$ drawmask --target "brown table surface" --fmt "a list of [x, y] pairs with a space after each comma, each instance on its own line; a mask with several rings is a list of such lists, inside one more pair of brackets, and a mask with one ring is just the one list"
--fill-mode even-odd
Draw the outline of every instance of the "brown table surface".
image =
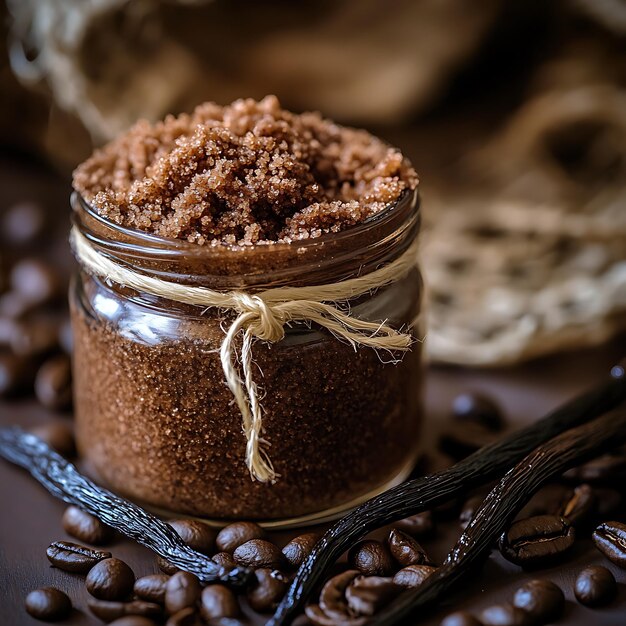
[[[86, 610], [86, 593], [82, 578], [51, 568], [45, 556], [45, 549], [51, 541], [66, 538], [59, 522], [65, 505], [52, 497], [24, 471], [0, 460], [0, 626], [17, 626], [40, 623], [28, 616], [23, 609], [24, 598], [29, 591], [41, 586], [54, 585], [68, 592], [76, 608], [67, 624], [82, 625], [101, 623]], [[626, 354], [626, 338], [620, 338], [605, 347], [536, 360], [520, 367], [486, 371], [432, 367], [428, 373], [426, 395], [425, 447], [431, 446], [448, 412], [452, 397], [461, 390], [472, 389], [485, 390], [501, 402], [513, 428], [536, 419], [555, 406], [606, 376], [611, 366]], [[612, 565], [587, 541], [580, 541], [570, 556], [559, 566], [529, 574], [502, 559], [497, 552], [492, 553], [480, 576], [473, 576], [435, 612], [420, 616], [419, 623], [436, 626], [445, 614], [460, 607], [476, 611], [496, 602], [509, 600], [517, 587], [524, 581], [534, 577], [549, 578], [561, 585], [567, 597], [567, 611], [559, 623], [573, 625], [626, 626], [626, 572]], [[65, 210], [68, 188], [55, 177], [31, 174], [32, 170], [0, 159], [0, 186], [3, 191], [2, 205], [22, 199], [25, 194]], [[573, 597], [572, 582], [582, 567], [592, 563], [610, 566], [621, 584], [618, 598], [607, 608], [593, 611], [578, 604]], [[0, 425], [18, 424], [26, 427], [52, 419], [71, 419], [67, 416], [54, 416], [31, 401], [0, 403]], [[111, 547], [112, 552], [129, 563], [138, 576], [158, 571], [153, 554], [129, 540], [119, 539]], [[451, 522], [442, 527], [433, 540], [423, 543], [435, 560], [441, 560], [459, 533], [458, 523]], [[287, 532], [275, 536], [277, 543], [286, 541]], [[59, 220], [59, 231], [64, 232], [66, 221]], [[251, 621], [261, 624], [264, 620], [256, 615]]]

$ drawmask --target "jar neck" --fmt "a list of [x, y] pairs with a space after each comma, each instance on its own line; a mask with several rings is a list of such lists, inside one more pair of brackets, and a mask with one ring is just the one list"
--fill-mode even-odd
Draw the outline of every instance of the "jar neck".
[[155, 276], [170, 282], [201, 286], [223, 291], [238, 289], [253, 291], [282, 286], [303, 286], [332, 283], [368, 273], [382, 265], [393, 261], [405, 252], [418, 235], [420, 224], [419, 197], [417, 191], [405, 191], [395, 203], [363, 223], [341, 232], [328, 234], [313, 239], [245, 246], [216, 245], [202, 246], [184, 241], [164, 238], [119, 226], [99, 216], [76, 191], [71, 198], [73, 224], [97, 251], [117, 263], [139, 273]]

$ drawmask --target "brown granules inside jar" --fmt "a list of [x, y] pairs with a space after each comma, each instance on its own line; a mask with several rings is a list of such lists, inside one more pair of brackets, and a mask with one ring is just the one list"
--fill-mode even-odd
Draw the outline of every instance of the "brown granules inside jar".
[[250, 99], [237, 101], [224, 107], [211, 103], [201, 105], [190, 115], [171, 116], [153, 125], [143, 120], [97, 152], [74, 172], [74, 186], [100, 215], [120, 225], [203, 245], [220, 243], [242, 245], [306, 239], [343, 230], [364, 221], [398, 199], [403, 191], [417, 187], [417, 174], [401, 153], [365, 131], [339, 126], [315, 113], [294, 114], [281, 108], [275, 96], [269, 96], [258, 102]]

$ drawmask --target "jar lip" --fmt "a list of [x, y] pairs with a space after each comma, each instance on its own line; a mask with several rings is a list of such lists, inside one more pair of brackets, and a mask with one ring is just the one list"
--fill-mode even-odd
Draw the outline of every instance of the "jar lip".
[[257, 250], [276, 250], [277, 255], [280, 251], [297, 249], [299, 253], [331, 242], [335, 244], [352, 239], [377, 226], [381, 226], [397, 217], [397, 214], [406, 209], [407, 202], [411, 203], [419, 213], [420, 197], [417, 186], [415, 189], [404, 189], [396, 200], [365, 220], [342, 231], [323, 234], [317, 237], [287, 241], [271, 241], [248, 245], [227, 244], [222, 242], [206, 245], [201, 245], [180, 239], [163, 237], [137, 229], [122, 226], [100, 215], [78, 191], [73, 190], [71, 196], [71, 205], [75, 217], [81, 209], [87, 216], [109, 231], [123, 236], [132, 246], [134, 250], [147, 252], [156, 248], [161, 250], [168, 249], [172, 252], [195, 256], [210, 256], [236, 255], [243, 256]]

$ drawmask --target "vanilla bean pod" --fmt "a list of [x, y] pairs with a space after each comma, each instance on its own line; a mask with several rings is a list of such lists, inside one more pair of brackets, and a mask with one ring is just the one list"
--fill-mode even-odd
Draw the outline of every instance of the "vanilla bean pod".
[[75, 466], [62, 457], [36, 436], [16, 427], [0, 429], [0, 456], [26, 469], [52, 494], [68, 503], [73, 504], [93, 515], [109, 526], [150, 549], [176, 566], [195, 575], [204, 583], [219, 581], [235, 586], [245, 585], [252, 574], [247, 569], [238, 567], [229, 570], [213, 561], [208, 557], [193, 550], [183, 542], [174, 529], [140, 507], [100, 487], [79, 473]]
[[535, 423], [483, 448], [459, 463], [441, 472], [404, 483], [364, 503], [338, 521], [325, 533], [301, 567], [287, 593], [267, 626], [280, 626], [291, 623], [305, 602], [321, 582], [329, 567], [358, 539], [375, 529], [434, 507], [488, 482], [504, 472], [538, 446], [566, 430], [579, 425], [613, 408], [626, 399], [626, 380], [623, 367], [614, 367], [609, 380], [566, 403]]
[[391, 626], [398, 623], [418, 609], [433, 604], [471, 570], [472, 566], [487, 556], [492, 546], [521, 509], [538, 489], [550, 479], [568, 469], [620, 445], [626, 441], [626, 407], [622, 406], [586, 424], [565, 432], [540, 446], [509, 471], [488, 495], [473, 517], [470, 523], [440, 568], [435, 572], [418, 588], [404, 593], [391, 605], [368, 623], [374, 626]]

